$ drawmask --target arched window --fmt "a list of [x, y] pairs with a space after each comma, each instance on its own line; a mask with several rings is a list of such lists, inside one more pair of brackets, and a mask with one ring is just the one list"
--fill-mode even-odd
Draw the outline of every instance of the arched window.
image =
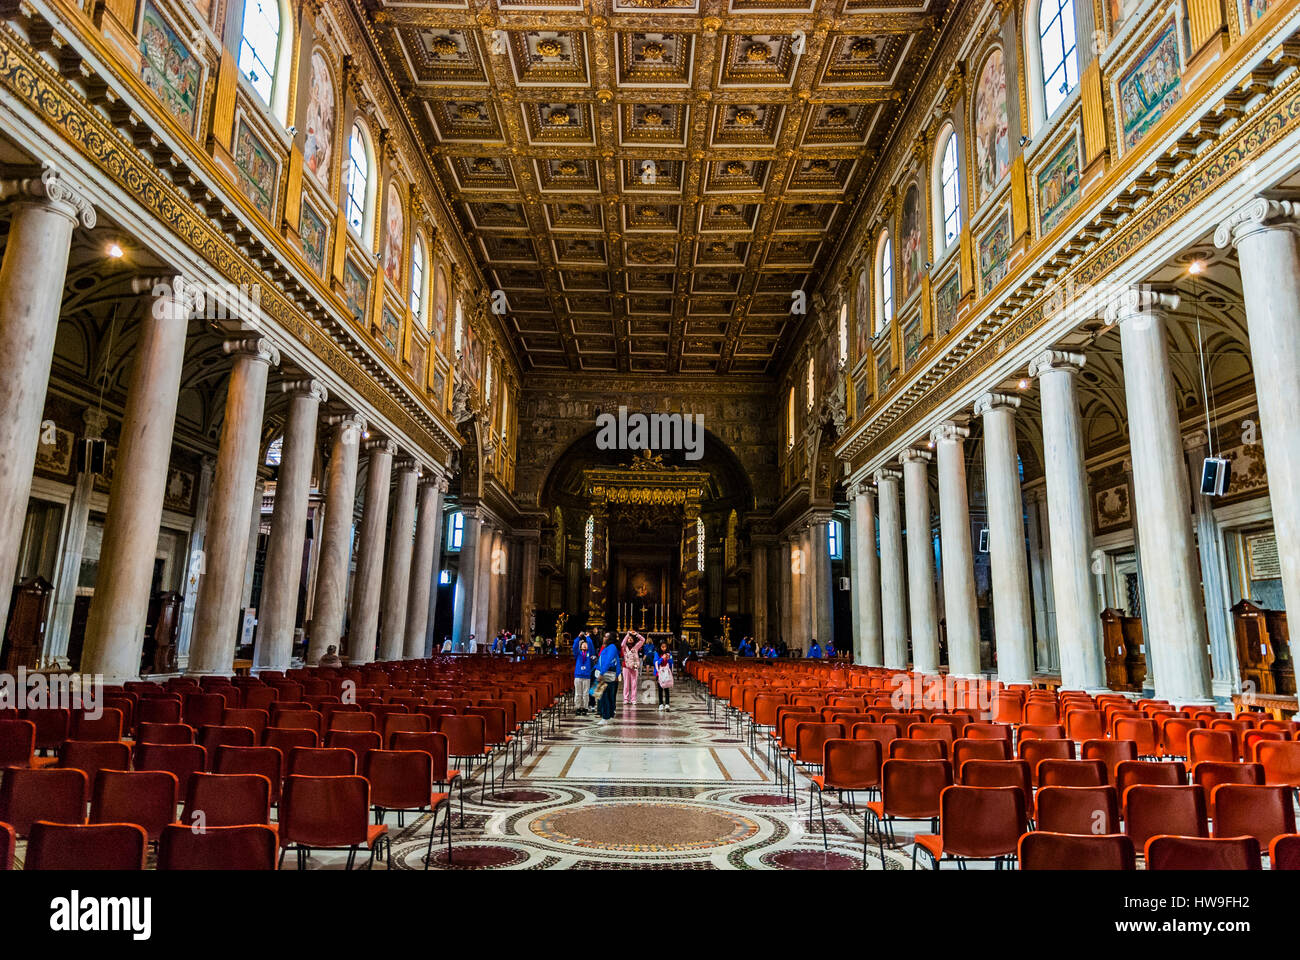
[[346, 182], [345, 212], [349, 226], [359, 233], [364, 233], [365, 226], [369, 211], [369, 200], [371, 184], [371, 168], [369, 144], [364, 132], [359, 124], [354, 124], [349, 141], [348, 160], [348, 174]]
[[839, 521], [831, 519], [828, 525], [828, 550], [830, 558], [837, 560], [842, 559], [842, 527]]
[[807, 361], [806, 368], [806, 405], [809, 410], [813, 408], [815, 400], [815, 372], [814, 357], [810, 354]]
[[795, 441], [795, 389], [793, 385], [789, 388], [787, 403], [787, 449], [793, 448]]
[[705, 568], [705, 526], [702, 518], [697, 517], [696, 524], [697, 548], [697, 569], [702, 573]]
[[264, 462], [268, 466], [279, 466], [281, 462], [282, 458], [283, 436], [277, 437], [268, 445]]
[[410, 306], [415, 319], [429, 328], [425, 312], [426, 293], [425, 289], [426, 275], [425, 249], [422, 237], [417, 234], [415, 241], [412, 259], [411, 274]]
[[500, 438], [503, 446], [507, 439], [509, 416], [510, 413], [508, 403], [508, 381], [502, 381], [501, 386], [501, 417]]
[[937, 202], [933, 205], [940, 222], [935, 224], [936, 257], [946, 252], [956, 241], [961, 228], [960, 193], [958, 170], [957, 137], [950, 126], [940, 142], [940, 149], [936, 152], [935, 191]]
[[848, 313], [849, 309], [848, 301], [844, 300], [841, 304], [838, 325], [839, 359], [841, 365], [847, 364], [849, 357]]
[[586, 521], [584, 532], [584, 568], [590, 570], [592, 568], [594, 549], [594, 517], [589, 515]]
[[878, 294], [876, 299], [879, 306], [877, 311], [876, 326], [877, 334], [886, 329], [893, 319], [894, 297], [894, 276], [892, 242], [888, 233], [883, 235], [879, 248], [877, 264], [877, 276]]
[[461, 301], [458, 298], [455, 303], [455, 313], [453, 333], [453, 348], [455, 356], [459, 358], [462, 352], [463, 336], [463, 314]]
[[1040, 43], [1041, 70], [1045, 117], [1049, 119], [1078, 83], [1079, 75], [1075, 28], [1074, 0], [1041, 0], [1038, 13], [1038, 31]]
[[487, 357], [484, 385], [484, 401], [490, 401], [492, 394], [493, 365], [491, 356]]
[[447, 549], [450, 551], [460, 551], [463, 540], [464, 518], [463, 513], [457, 512], [450, 515], [448, 522], [448, 528]]
[[267, 106], [271, 106], [277, 74], [281, 36], [281, 11], [278, 0], [243, 0], [242, 34], [239, 52], [238, 67]]

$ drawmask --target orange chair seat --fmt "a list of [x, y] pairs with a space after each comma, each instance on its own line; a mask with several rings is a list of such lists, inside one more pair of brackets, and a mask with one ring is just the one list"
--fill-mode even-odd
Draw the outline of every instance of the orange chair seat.
[[942, 859], [943, 851], [943, 840], [941, 835], [935, 834], [918, 834], [914, 836], [914, 842], [931, 854], [936, 861]]

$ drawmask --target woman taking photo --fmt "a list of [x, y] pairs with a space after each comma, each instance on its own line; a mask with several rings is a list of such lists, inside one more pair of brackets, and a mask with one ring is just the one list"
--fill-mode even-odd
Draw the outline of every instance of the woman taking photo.
[[666, 641], [660, 643], [659, 651], [655, 658], [656, 687], [658, 695], [658, 710], [663, 711], [670, 710], [670, 693], [674, 682], [673, 671], [673, 658], [668, 649]]
[[[640, 651], [647, 641], [644, 637], [634, 631], [629, 631], [622, 640], [621, 648], [623, 669], [623, 681], [624, 685], [623, 702], [628, 705], [636, 704], [639, 672], [639, 663]], [[635, 637], [637, 642], [632, 642]]]
[[583, 715], [587, 714], [588, 695], [595, 666], [595, 661], [589, 650], [587, 640], [580, 638], [579, 648], [575, 656], [574, 689], [574, 703], [576, 708], [575, 713]]

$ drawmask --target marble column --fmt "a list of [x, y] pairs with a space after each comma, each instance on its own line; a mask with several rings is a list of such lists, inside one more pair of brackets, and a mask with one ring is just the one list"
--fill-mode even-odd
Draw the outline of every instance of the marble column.
[[196, 623], [186, 673], [194, 675], [231, 675], [240, 621], [240, 603], [246, 572], [250, 517], [253, 511], [266, 390], [270, 366], [280, 364], [279, 351], [265, 338], [251, 338], [226, 342], [223, 349], [234, 358], [229, 384], [208, 517], [206, 560], [195, 615]]
[[816, 636], [816, 592], [814, 588], [815, 572], [815, 559], [812, 555], [810, 529], [805, 526], [799, 531], [797, 543], [800, 560], [798, 571], [798, 582], [800, 589], [800, 614], [796, 631], [800, 649], [805, 653], [810, 646], [810, 639]]
[[981, 668], [979, 623], [974, 578], [974, 561], [966, 474], [964, 441], [969, 435], [969, 428], [952, 421], [944, 421], [931, 432], [931, 440], [935, 444], [939, 485], [940, 539], [942, 554], [942, 574], [950, 675], [971, 677], [979, 674]]
[[900, 455], [903, 471], [906, 527], [909, 616], [914, 671], [937, 674], [939, 666], [939, 639], [934, 581], [934, 560], [929, 492], [928, 464], [933, 457], [928, 450], [907, 449]]
[[1015, 430], [1015, 413], [1020, 404], [1019, 396], [989, 393], [977, 400], [973, 412], [982, 418], [984, 431], [985, 487], [989, 534], [990, 570], [998, 678], [1005, 684], [1030, 683], [1034, 670], [1033, 634], [1023, 506]]
[[1052, 579], [1049, 532], [1047, 528], [1046, 487], [1040, 487], [1026, 493], [1026, 509], [1035, 631], [1035, 672], [1046, 673], [1059, 672], [1059, 659], [1055, 628], [1055, 594]]
[[461, 545], [459, 552], [457, 578], [454, 592], [453, 625], [452, 639], [454, 649], [459, 650], [467, 648], [469, 635], [473, 630], [474, 607], [478, 576], [477, 559], [481, 524], [474, 509], [463, 509]]
[[535, 634], [534, 613], [536, 608], [535, 595], [539, 561], [540, 534], [536, 531], [529, 531], [522, 543], [522, 556], [520, 572], [520, 618], [519, 629], [522, 636], [530, 643]]
[[[475, 601], [471, 631], [478, 646], [490, 641], [490, 636], [493, 601], [492, 584], [492, 572], [493, 560], [497, 549], [499, 530], [493, 523], [484, 521], [480, 531], [478, 555], [476, 559], [477, 566], [475, 573], [476, 580]], [[469, 652], [469, 638], [466, 637], [465, 652]]]
[[329, 462], [326, 471], [326, 484], [314, 599], [306, 664], [315, 666], [331, 645], [341, 652], [351, 557], [359, 453], [366, 424], [359, 414], [350, 413], [332, 418], [333, 435]]
[[814, 635], [823, 649], [834, 638], [833, 593], [829, 547], [829, 515], [815, 519], [809, 529], [809, 542], [811, 553], [811, 562], [813, 602], [812, 606]]
[[790, 646], [793, 641], [794, 608], [793, 567], [796, 562], [791, 541], [787, 538], [782, 538], [779, 549], [780, 629], [780, 640]]
[[883, 666], [883, 648], [880, 567], [877, 546], [874, 493], [865, 481], [856, 485], [852, 494], [853, 539], [853, 608], [857, 614], [854, 648], [854, 663], [870, 666]]
[[1206, 603], [1214, 692], [1217, 697], [1229, 698], [1239, 691], [1235, 678], [1234, 640], [1229, 631], [1228, 593], [1223, 572], [1227, 569], [1226, 553], [1221, 533], [1214, 516], [1214, 498], [1201, 493], [1199, 485], [1204, 460], [1209, 454], [1208, 440], [1205, 431], [1198, 431], [1184, 439], [1189, 479], [1189, 488], [1193, 506], [1201, 580]]
[[698, 561], [698, 539], [697, 520], [699, 516], [699, 503], [688, 503], [684, 509], [682, 576], [682, 633], [695, 638], [700, 638], [701, 588], [701, 574]]
[[1215, 232], [1215, 242], [1221, 249], [1233, 244], [1237, 250], [1251, 350], [1252, 364], [1269, 485], [1269, 494], [1286, 609], [1300, 613], [1300, 486], [1295, 482], [1300, 473], [1300, 330], [1296, 325], [1300, 312], [1300, 249], [1297, 245], [1297, 232], [1300, 228], [1300, 203], [1255, 197], [1232, 214]]
[[39, 179], [0, 182], [0, 200], [17, 197], [10, 208], [11, 219], [0, 269], [0, 384], [5, 385], [0, 395], [0, 622], [5, 619], [15, 578], [61, 307], [73, 230], [79, 221], [87, 230], [95, 227], [96, 213], [82, 194], [64, 181], [56, 170], [47, 166]]
[[100, 551], [99, 572], [87, 622], [81, 664], [83, 673], [102, 675], [107, 684], [138, 678], [169, 465], [188, 323], [196, 302], [184, 279], [178, 276], [159, 279], [136, 279], [131, 286], [134, 293], [150, 293], [140, 324], [119, 440], [113, 482]]
[[[93, 492], [94, 474], [80, 470], [75, 476], [60, 553], [59, 567], [53, 586], [53, 598], [45, 649], [41, 652], [44, 660], [67, 656], [72, 621], [90, 511], [90, 499]], [[108, 422], [108, 416], [97, 407], [90, 407], [83, 412], [84, 438], [100, 438]]]
[[348, 652], [351, 665], [362, 665], [374, 662], [379, 624], [383, 568], [387, 535], [386, 529], [393, 458], [397, 448], [391, 440], [375, 439], [367, 442], [368, 460], [366, 488], [358, 547], [351, 615], [349, 619]]
[[402, 653], [403, 659], [417, 659], [429, 655], [432, 640], [431, 635], [441, 539], [442, 513], [442, 497], [446, 484], [446, 478], [434, 475], [421, 480], [418, 487], [418, 511], [410, 577], [410, 586]]
[[200, 460], [199, 472], [195, 502], [195, 517], [189, 541], [189, 552], [181, 615], [181, 622], [177, 645], [177, 668], [182, 671], [186, 668], [193, 635], [200, 580], [205, 566], [206, 529], [211, 500], [211, 493], [216, 461], [213, 456], [203, 455]]
[[885, 468], [876, 471], [874, 478], [876, 482], [879, 506], [880, 542], [881, 624], [884, 667], [905, 671], [909, 667], [907, 613], [908, 605], [902, 528], [902, 514], [899, 503], [901, 472], [895, 469]]
[[418, 465], [412, 460], [402, 460], [396, 466], [397, 477], [390, 529], [388, 533], [381, 607], [382, 611], [378, 660], [393, 661], [403, 658], [409, 597], [418, 486], [421, 473]]
[[284, 384], [281, 389], [290, 395], [276, 482], [270, 534], [268, 541], [260, 603], [258, 639], [254, 655], [254, 670], [285, 670], [290, 665], [302, 571], [308, 507], [316, 442], [319, 406], [328, 399], [326, 388], [318, 381], [309, 379]]
[[1029, 375], [1039, 380], [1043, 435], [1043, 455], [1046, 483], [1051, 565], [1062, 686], [1066, 689], [1103, 690], [1106, 682], [1099, 616], [1090, 568], [1091, 548], [1091, 504], [1084, 467], [1084, 455], [1075, 377], [1086, 361], [1080, 354], [1052, 350], [1040, 355], [1030, 364]]
[[768, 592], [768, 553], [765, 540], [753, 540], [751, 544], [751, 602], [753, 621], [753, 637], [756, 645], [759, 649], [769, 641], [767, 612]]
[[1177, 296], [1132, 288], [1108, 310], [1108, 319], [1119, 322], [1133, 472], [1133, 503], [1140, 542], [1145, 608], [1143, 612], [1144, 642], [1157, 656], [1156, 695], [1177, 704], [1213, 702], [1204, 607], [1190, 517], [1191, 509], [1184, 452], [1178, 420], [1178, 404], [1165, 334], [1165, 311], [1178, 307]]

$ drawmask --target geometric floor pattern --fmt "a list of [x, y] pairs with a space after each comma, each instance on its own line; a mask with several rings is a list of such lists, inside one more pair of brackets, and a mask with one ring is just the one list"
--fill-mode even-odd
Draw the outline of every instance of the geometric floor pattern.
[[[624, 705], [620, 695], [614, 720], [599, 727], [591, 716], [565, 716], [556, 731], [523, 756], [518, 772], [480, 800], [480, 776], [466, 786], [464, 825], [457, 809], [453, 816], [453, 860], [435, 840], [433, 869], [862, 869], [862, 801], [853, 815], [830, 795], [826, 803], [827, 847], [824, 851], [820, 817], [808, 828], [807, 780], [800, 776], [799, 810], [777, 786], [760, 750], [753, 755], [741, 735], [718, 718], [710, 718], [702, 691], [692, 683], [677, 686], [671, 711], [661, 712], [643, 695], [641, 704]], [[426, 814], [398, 829], [395, 814], [389, 814], [393, 869], [423, 869], [431, 822]], [[874, 841], [868, 845], [866, 869], [910, 868], [910, 844], [899, 850], [886, 850], [883, 865]], [[342, 866], [341, 856], [315, 851], [308, 869], [330, 869]], [[285, 869], [296, 866], [289, 856]]]

